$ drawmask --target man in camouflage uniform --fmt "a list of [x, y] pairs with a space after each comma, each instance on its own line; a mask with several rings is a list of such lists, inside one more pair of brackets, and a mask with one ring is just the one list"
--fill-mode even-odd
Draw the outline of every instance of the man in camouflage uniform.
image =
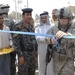
[[[18, 55], [19, 60], [17, 61], [19, 61], [18, 68], [18, 75], [35, 75], [35, 50], [37, 50], [35, 47], [36, 43], [35, 36], [31, 35], [26, 35], [22, 34], [24, 35], [17, 34], [13, 34], [13, 40], [14, 48]], [[23, 19], [22, 21], [15, 25], [14, 25], [13, 29], [15, 30], [13, 31], [17, 31], [30, 32], [34, 32], [33, 27], [29, 24], [32, 17], [32, 10], [34, 10], [30, 8], [26, 8], [21, 11], [23, 11], [22, 15]]]
[[[5, 5], [1, 4], [0, 7], [2, 9], [4, 20], [4, 25], [8, 26], [10, 29], [11, 31], [12, 29], [13, 24], [14, 26], [14, 21], [10, 19], [9, 20], [8, 14], [10, 6], [9, 5]], [[15, 63], [16, 59], [16, 54], [17, 53], [14, 52], [10, 53], [11, 58], [10, 63], [10, 69], [11, 73], [10, 71], [11, 74], [9, 75], [15, 75], [16, 73], [16, 67]]]
[[8, 26], [10, 29], [11, 31], [12, 29], [13, 24], [14, 26], [14, 21], [8, 17], [8, 14], [10, 6], [8, 4], [6, 5], [1, 4], [0, 7], [2, 9], [4, 20], [4, 24]]
[[55, 47], [56, 48], [53, 55], [54, 63], [54, 75], [74, 75], [74, 64], [75, 50], [74, 46], [75, 42], [75, 39], [70, 39], [62, 38], [63, 36], [68, 35], [75, 35], [75, 26], [73, 25], [72, 24], [73, 15], [72, 14], [70, 9], [63, 7], [65, 8], [61, 8], [57, 13], [58, 14], [56, 14], [59, 20], [59, 23], [53, 27], [51, 28], [53, 29], [51, 29], [46, 33], [51, 34], [52, 34], [56, 36], [56, 39], [55, 37], [51, 38], [47, 37], [46, 40], [47, 43], [52, 43], [53, 45], [54, 47], [56, 43], [57, 44], [58, 41], [58, 46]]

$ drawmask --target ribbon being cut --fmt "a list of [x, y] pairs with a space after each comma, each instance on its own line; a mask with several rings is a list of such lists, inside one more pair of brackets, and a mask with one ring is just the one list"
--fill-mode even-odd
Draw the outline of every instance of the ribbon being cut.
[[[42, 36], [50, 37], [54, 37], [56, 35], [48, 34], [42, 34], [30, 32], [26, 32], [16, 31], [12, 31], [4, 30], [0, 30], [0, 32], [12, 33], [17, 34], [22, 34], [29, 35]], [[65, 36], [62, 38], [74, 39], [75, 39], [75, 35], [67, 35], [69, 36]]]
[[[0, 32], [8, 33], [21, 34], [29, 35], [40, 36], [53, 37], [55, 37], [55, 35], [49, 34], [42, 34], [30, 32], [26, 32], [16, 31], [12, 31], [4, 30], [0, 30]], [[14, 48], [7, 47], [9, 48], [6, 48], [0, 49], [0, 55], [9, 53], [15, 50], [12, 49]], [[75, 39], [75, 35], [72, 35], [68, 36], [64, 36], [63, 38], [71, 39]]]

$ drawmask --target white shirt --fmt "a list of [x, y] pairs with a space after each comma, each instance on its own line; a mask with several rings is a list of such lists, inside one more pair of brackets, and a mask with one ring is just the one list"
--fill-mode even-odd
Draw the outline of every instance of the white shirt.
[[[10, 44], [11, 34], [9, 33], [0, 32], [0, 49], [3, 48], [10, 46]], [[3, 30], [9, 30], [9, 28], [8, 27], [4, 25], [3, 28]]]
[[[46, 33], [48, 30], [49, 29], [52, 27], [49, 25], [47, 25], [43, 24], [45, 25], [40, 25], [35, 28], [35, 33], [46, 34]], [[45, 36], [36, 36], [37, 43], [38, 42], [44, 42]]]
[[55, 22], [52, 18], [50, 21], [50, 22], [52, 26], [59, 24], [58, 23], [58, 19], [55, 20]]

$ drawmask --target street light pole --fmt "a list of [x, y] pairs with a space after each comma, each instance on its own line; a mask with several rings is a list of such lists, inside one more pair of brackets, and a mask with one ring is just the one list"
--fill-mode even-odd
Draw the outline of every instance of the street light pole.
[[28, 0], [27, 1], [27, 9], [28, 7]]
[[15, 16], [15, 20], [17, 20], [17, 1], [15, 0], [15, 14], [16, 12]]

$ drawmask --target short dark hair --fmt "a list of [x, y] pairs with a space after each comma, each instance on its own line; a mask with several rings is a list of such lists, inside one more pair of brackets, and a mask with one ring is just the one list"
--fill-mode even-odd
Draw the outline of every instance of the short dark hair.
[[52, 14], [54, 10], [55, 12], [59, 9], [53, 9], [52, 12]]

